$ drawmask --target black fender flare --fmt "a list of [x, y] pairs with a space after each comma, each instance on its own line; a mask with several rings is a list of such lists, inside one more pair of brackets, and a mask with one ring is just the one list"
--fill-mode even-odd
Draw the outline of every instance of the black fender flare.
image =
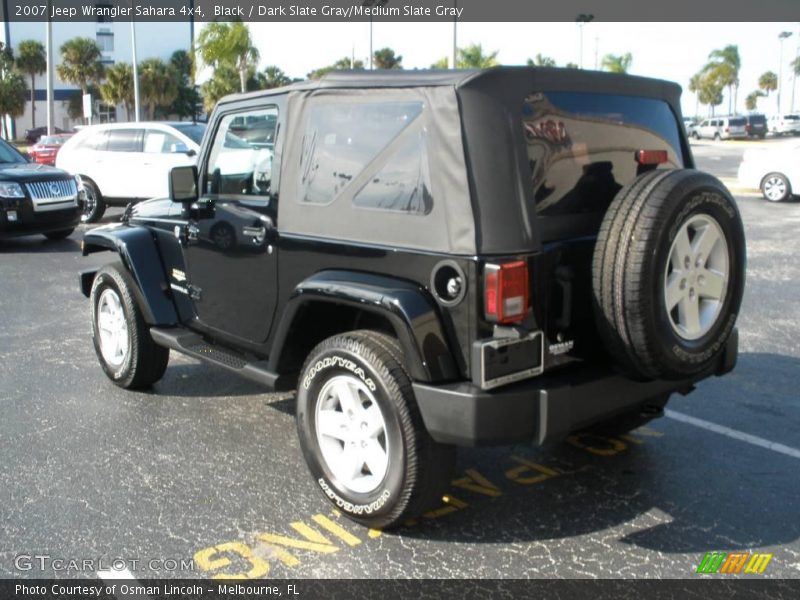
[[407, 370], [414, 381], [432, 382], [457, 379], [459, 374], [445, 335], [435, 302], [423, 287], [412, 282], [384, 276], [352, 271], [329, 270], [317, 273], [298, 284], [291, 294], [280, 319], [270, 352], [270, 370], [277, 372], [281, 354], [287, 343], [288, 334], [300, 308], [311, 302], [328, 302], [346, 305], [383, 316], [391, 325], [404, 352]]
[[[156, 240], [147, 228], [120, 224], [100, 227], [88, 231], [85, 235], [81, 246], [83, 255], [105, 250], [110, 250], [118, 254], [123, 265], [130, 274], [135, 284], [134, 294], [147, 324], [158, 326], [173, 326], [179, 323], [177, 312], [170, 295], [168, 282], [164, 272], [163, 262], [158, 250]], [[88, 296], [96, 270], [81, 272], [80, 283], [83, 294]]]

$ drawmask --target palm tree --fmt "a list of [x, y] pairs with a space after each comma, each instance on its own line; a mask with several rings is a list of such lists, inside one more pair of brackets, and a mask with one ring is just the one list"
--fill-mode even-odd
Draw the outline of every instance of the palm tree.
[[603, 58], [601, 64], [602, 68], [613, 73], [627, 73], [632, 63], [632, 56], [630, 52], [623, 55], [606, 54]]
[[179, 84], [179, 75], [173, 67], [156, 58], [151, 58], [142, 62], [139, 66], [140, 89], [142, 101], [148, 105], [150, 118], [155, 119], [156, 108], [169, 106], [177, 97]]
[[721, 104], [723, 100], [723, 96], [722, 92], [723, 86], [714, 71], [705, 71], [700, 81], [699, 94], [699, 102], [710, 107], [710, 113], [712, 117], [715, 112], [715, 107]]
[[472, 44], [466, 47], [458, 49], [457, 58], [457, 68], [461, 69], [480, 68], [486, 68], [496, 66], [500, 63], [496, 60], [498, 50], [485, 55], [481, 44]]
[[100, 87], [100, 93], [105, 103], [115, 106], [120, 104], [124, 105], [129, 118], [132, 113], [132, 107], [134, 100], [133, 71], [132, 65], [125, 63], [118, 63], [106, 69], [106, 80]]
[[534, 59], [527, 59], [527, 66], [553, 67], [557, 66], [556, 60], [551, 57], [540, 54], [542, 53], [537, 53]]
[[12, 50], [0, 41], [0, 115], [2, 119], [2, 136], [8, 140], [8, 135], [6, 123], [6, 116], [13, 118], [20, 116], [24, 113], [26, 90], [24, 78], [16, 68]]
[[195, 120], [197, 112], [197, 106], [202, 100], [194, 84], [194, 74], [195, 70], [193, 56], [184, 50], [177, 50], [172, 55], [170, 59], [170, 64], [177, 74], [179, 83], [177, 96], [169, 110], [170, 113], [178, 115], [179, 118], [190, 117]]
[[30, 77], [30, 94], [31, 110], [32, 128], [36, 128], [35, 121], [35, 76], [45, 72], [47, 68], [45, 48], [41, 43], [35, 40], [25, 40], [19, 43], [18, 52], [19, 54], [16, 60], [17, 67], [20, 72]]
[[448, 59], [446, 56], [441, 58], [435, 62], [431, 64], [430, 68], [433, 69], [448, 69]]
[[60, 49], [62, 57], [61, 63], [56, 68], [58, 76], [62, 81], [78, 86], [83, 94], [87, 93], [88, 86], [93, 83], [97, 83], [103, 78], [104, 70], [101, 60], [101, 50], [95, 41], [89, 38], [76, 37], [65, 42]]
[[402, 69], [402, 55], [396, 55], [393, 49], [387, 47], [374, 51], [373, 62], [376, 69]]
[[768, 97], [770, 92], [777, 90], [778, 79], [776, 74], [771, 71], [764, 72], [759, 78], [758, 83], [759, 89], [765, 92]]
[[696, 102], [695, 108], [695, 112], [694, 116], [697, 117], [699, 112], [699, 94], [703, 76], [702, 72], [698, 72], [690, 78], [688, 87], [691, 92], [695, 94]]
[[765, 93], [759, 90], [755, 90], [747, 96], [745, 101], [747, 110], [754, 111], [757, 107], [757, 101], [759, 97], [764, 97]]
[[271, 89], [287, 85], [292, 82], [292, 79], [285, 74], [280, 68], [275, 65], [269, 65], [262, 71], [263, 75], [263, 80], [262, 89]]
[[238, 71], [241, 92], [246, 91], [248, 76], [250, 69], [256, 67], [259, 59], [259, 53], [253, 44], [249, 29], [246, 24], [239, 22], [227, 23], [211, 22], [200, 33], [197, 44], [199, 53], [202, 60], [206, 65], [217, 68], [223, 65], [231, 65]]
[[307, 74], [308, 79], [318, 79], [332, 71], [339, 70], [361, 70], [365, 69], [365, 63], [361, 60], [357, 60], [353, 61], [350, 57], [343, 57], [331, 65], [314, 70]]
[[[741, 61], [737, 45], [728, 45], [721, 49], [713, 50], [709, 55], [709, 62], [706, 69], [716, 71], [716, 77], [721, 84], [729, 89], [729, 113], [735, 114], [736, 109], [739, 81], [739, 73], [741, 66]], [[730, 107], [732, 102], [733, 108]]]

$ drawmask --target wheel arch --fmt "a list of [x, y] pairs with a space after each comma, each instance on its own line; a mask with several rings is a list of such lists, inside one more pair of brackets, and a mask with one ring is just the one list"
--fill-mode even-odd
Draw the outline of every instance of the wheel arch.
[[[81, 244], [83, 256], [100, 251], [111, 251], [117, 254], [123, 267], [130, 275], [134, 283], [134, 293], [147, 325], [171, 326], [178, 324], [178, 316], [169, 292], [169, 288], [163, 265], [156, 241], [146, 228], [123, 225], [115, 225], [93, 229], [86, 233]], [[82, 293], [88, 298], [97, 270], [86, 270], [80, 274], [80, 285]]]
[[459, 375], [433, 299], [417, 284], [389, 277], [348, 271], [323, 271], [312, 276], [296, 286], [284, 308], [270, 351], [270, 370], [282, 374], [298, 371], [306, 357], [316, 344], [329, 336], [355, 329], [374, 329], [396, 337], [405, 355], [405, 365], [412, 380], [429, 382], [456, 379]]

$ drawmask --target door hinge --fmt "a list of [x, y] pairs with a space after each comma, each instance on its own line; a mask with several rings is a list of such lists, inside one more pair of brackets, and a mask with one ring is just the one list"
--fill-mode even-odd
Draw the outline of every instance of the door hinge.
[[195, 301], [201, 301], [201, 289], [198, 287], [190, 284], [186, 285], [186, 289], [190, 298]]

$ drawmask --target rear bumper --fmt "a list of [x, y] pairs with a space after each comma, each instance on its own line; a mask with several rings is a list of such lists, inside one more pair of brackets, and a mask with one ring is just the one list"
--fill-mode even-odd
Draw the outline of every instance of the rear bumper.
[[546, 375], [495, 390], [483, 390], [467, 382], [442, 385], [412, 384], [425, 426], [435, 441], [462, 446], [498, 445], [522, 442], [532, 442], [540, 445], [561, 439], [571, 432], [621, 414], [641, 409], [667, 394], [676, 392], [686, 394], [692, 390], [695, 383], [713, 375], [721, 375], [732, 370], [736, 364], [738, 349], [738, 335], [735, 329], [718, 363], [713, 368], [690, 379], [675, 381], [660, 380], [641, 382], [631, 380], [609, 369], [576, 367], [557, 373]]

